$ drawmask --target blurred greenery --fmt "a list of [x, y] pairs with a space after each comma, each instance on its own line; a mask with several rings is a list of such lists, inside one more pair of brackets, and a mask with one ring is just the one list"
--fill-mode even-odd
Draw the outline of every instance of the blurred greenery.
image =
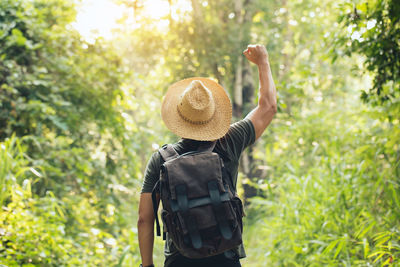
[[[399, 3], [394, 0], [349, 1], [284, 0], [268, 1], [258, 0], [184, 1], [189, 8], [183, 8], [177, 0], [165, 0], [170, 8], [162, 17], [153, 17], [143, 9], [151, 0], [115, 1], [134, 14], [134, 27], [128, 17], [120, 19], [120, 27], [110, 41], [100, 37], [90, 42], [70, 25], [76, 18], [76, 2], [64, 0], [1, 0], [0, 8], [0, 264], [7, 266], [137, 266], [140, 262], [136, 228], [138, 199], [145, 165], [152, 152], [160, 145], [178, 140], [162, 124], [159, 112], [162, 97], [171, 82], [191, 76], [206, 76], [218, 80], [229, 93], [234, 109], [234, 121], [241, 118], [257, 104], [257, 70], [240, 55], [249, 43], [266, 44], [278, 92], [279, 112], [263, 136], [242, 158], [239, 191], [247, 201], [244, 240], [248, 257], [242, 260], [242, 266], [399, 266], [400, 248], [400, 105], [399, 96], [400, 52]], [[162, 240], [156, 239], [154, 255], [156, 266], [163, 266]]]

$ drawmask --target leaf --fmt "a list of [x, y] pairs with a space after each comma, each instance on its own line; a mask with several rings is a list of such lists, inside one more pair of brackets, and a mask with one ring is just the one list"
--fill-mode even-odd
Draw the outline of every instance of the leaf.
[[337, 244], [340, 240], [341, 239], [337, 239], [337, 240], [332, 241], [324, 250], [322, 253], [324, 254], [328, 254]]
[[366, 145], [362, 146], [356, 149], [356, 153], [359, 154], [361, 154], [366, 150], [370, 149], [372, 147], [369, 145]]
[[367, 258], [368, 257], [369, 249], [369, 243], [367, 239], [366, 238], [363, 240], [364, 254], [364, 258]]
[[371, 229], [376, 223], [374, 222], [372, 223], [362, 230], [363, 231], [354, 237], [361, 239], [362, 238], [363, 238], [366, 233], [371, 230]]
[[42, 176], [39, 172], [32, 167], [30, 167], [29, 170], [38, 177], [41, 178]]
[[60, 129], [64, 131], [67, 131], [68, 129], [68, 125], [64, 122], [62, 122], [60, 118], [56, 116], [52, 115], [48, 117], [54, 124], [56, 126]]
[[27, 40], [23, 35], [21, 31], [18, 29], [14, 28], [11, 33], [12, 33], [13, 36], [15, 41], [18, 46], [24, 46]]
[[125, 247], [121, 255], [117, 265], [115, 266], [120, 267], [121, 267], [124, 260], [124, 259], [129, 252], [130, 248], [130, 245], [129, 245]]
[[374, 241], [376, 241], [388, 235], [388, 233], [386, 232], [382, 232], [375, 235], [377, 236], [374, 237]]
[[301, 247], [295, 245], [294, 244], [293, 249], [295, 252], [295, 253], [300, 254], [303, 252]]
[[334, 255], [334, 259], [336, 259], [336, 258], [339, 254], [344, 246], [346, 242], [346, 240], [344, 239], [342, 239], [337, 247]]
[[390, 188], [392, 192], [393, 199], [396, 204], [397, 207], [400, 213], [400, 202], [398, 196], [399, 192], [398, 194], [399, 191], [395, 189], [393, 184], [390, 184]]
[[263, 19], [264, 13], [265, 12], [257, 12], [253, 18], [252, 21], [255, 22], [259, 22]]
[[380, 246], [385, 243], [390, 239], [390, 236], [387, 236], [385, 237], [380, 240], [378, 240], [380, 241], [376, 243], [375, 246], [379, 247]]
[[374, 258], [376, 259], [372, 262], [375, 263], [382, 257], [386, 254], [388, 253], [386, 252], [382, 252], [384, 251], [380, 252], [379, 256], [376, 258]]
[[389, 257], [386, 259], [387, 260], [383, 262], [381, 266], [388, 266], [388, 264], [390, 264], [392, 259], [393, 258]]

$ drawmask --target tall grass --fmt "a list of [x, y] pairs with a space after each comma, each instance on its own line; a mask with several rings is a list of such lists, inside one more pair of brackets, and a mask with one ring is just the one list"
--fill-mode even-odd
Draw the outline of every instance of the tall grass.
[[265, 163], [264, 169], [269, 170], [260, 178], [259, 189], [260, 197], [254, 198], [248, 211], [245, 243], [249, 256], [243, 263], [247, 266], [400, 266], [400, 191], [398, 171], [399, 165], [399, 121], [389, 123], [386, 119], [378, 120], [379, 110], [368, 110], [360, 104], [356, 106], [347, 106], [336, 112], [331, 111], [322, 105], [307, 116], [294, 119], [279, 117], [264, 145], [265, 151], [259, 151], [259, 159]]

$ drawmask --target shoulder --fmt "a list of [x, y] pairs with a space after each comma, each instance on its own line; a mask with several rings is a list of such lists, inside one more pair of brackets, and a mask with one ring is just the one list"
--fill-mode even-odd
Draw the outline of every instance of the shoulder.
[[253, 133], [255, 136], [255, 129], [253, 124], [251, 120], [246, 118], [232, 124], [231, 125], [229, 129], [227, 134], [229, 135], [240, 133], [245, 133], [249, 135], [250, 138]]
[[159, 150], [155, 150], [157, 151], [154, 151], [150, 158], [148, 162], [148, 167], [152, 167], [152, 168], [156, 167], [160, 167], [162, 163], [162, 160]]
[[229, 129], [225, 136], [218, 140], [217, 145], [218, 150], [228, 158], [234, 160], [238, 160], [243, 150], [247, 147], [255, 142], [255, 131], [254, 127], [252, 123], [249, 119], [244, 119], [239, 121], [232, 124]]
[[161, 157], [157, 149], [152, 155], [148, 161], [146, 167], [144, 175], [144, 179], [142, 187], [142, 193], [148, 193], [152, 192], [154, 186], [158, 180], [159, 178], [159, 174], [162, 162], [161, 161]]
[[[164, 162], [164, 160], [161, 155], [160, 151], [164, 145], [160, 147], [160, 148], [153, 152], [148, 162], [148, 167], [150, 164], [150, 167], [159, 169]], [[177, 142], [176, 143], [168, 144], [171, 145], [174, 150], [175, 150], [179, 155], [182, 149], [181, 143]], [[167, 145], [166, 143], [165, 145]]]
[[250, 119], [243, 119], [239, 121], [232, 124], [229, 129], [227, 134], [226, 134], [225, 138], [229, 138], [235, 141], [240, 142], [245, 142], [247, 147], [247, 145], [252, 145], [255, 141], [255, 129], [253, 124]]
[[145, 180], [148, 179], [149, 179], [153, 180], [157, 178], [152, 178], [158, 176], [162, 163], [162, 159], [160, 154], [158, 150], [154, 152], [153, 153], [147, 163], [145, 171]]

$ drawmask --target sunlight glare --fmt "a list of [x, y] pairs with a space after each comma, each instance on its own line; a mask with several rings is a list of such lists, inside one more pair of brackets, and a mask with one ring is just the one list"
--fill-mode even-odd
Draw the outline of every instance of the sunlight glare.
[[151, 18], [158, 29], [163, 30], [168, 27], [169, 23], [168, 16], [170, 12], [172, 20], [178, 20], [184, 17], [187, 13], [192, 11], [191, 2], [187, 0], [179, 0], [173, 3], [170, 11], [169, 0], [149, 0], [143, 1], [143, 8], [136, 14], [129, 8], [123, 5], [118, 5], [112, 0], [75, 0], [77, 4], [77, 14], [76, 21], [72, 25], [84, 38], [88, 43], [94, 43], [96, 38], [101, 37], [107, 39], [111, 39], [113, 36], [113, 29], [121, 29], [122, 26], [116, 22], [123, 17], [127, 18], [124, 22], [125, 26], [129, 25], [130, 28], [140, 27], [140, 24], [135, 21], [135, 16], [141, 16]]
[[72, 25], [88, 42], [93, 43], [96, 37], [103, 37], [106, 39], [112, 39], [112, 29], [119, 27], [116, 21], [124, 15], [124, 10], [127, 10], [124, 7], [116, 4], [111, 0], [85, 0], [77, 3], [77, 14], [76, 21]]
[[[167, 0], [146, 0], [144, 6], [143, 14], [147, 17], [149, 17], [155, 20], [159, 20], [166, 19], [166, 16], [168, 16], [170, 11], [171, 11], [171, 16], [173, 20], [178, 20], [183, 17], [185, 13], [193, 11], [192, 10], [191, 2], [187, 0], [179, 0], [173, 3], [171, 10]], [[161, 28], [168, 26], [168, 22], [161, 23], [157, 23], [158, 27]]]
[[147, 0], [149, 1], [145, 1], [144, 10], [143, 10], [146, 15], [154, 19], [161, 19], [167, 15], [169, 14], [169, 5], [168, 1], [162, 0]]

